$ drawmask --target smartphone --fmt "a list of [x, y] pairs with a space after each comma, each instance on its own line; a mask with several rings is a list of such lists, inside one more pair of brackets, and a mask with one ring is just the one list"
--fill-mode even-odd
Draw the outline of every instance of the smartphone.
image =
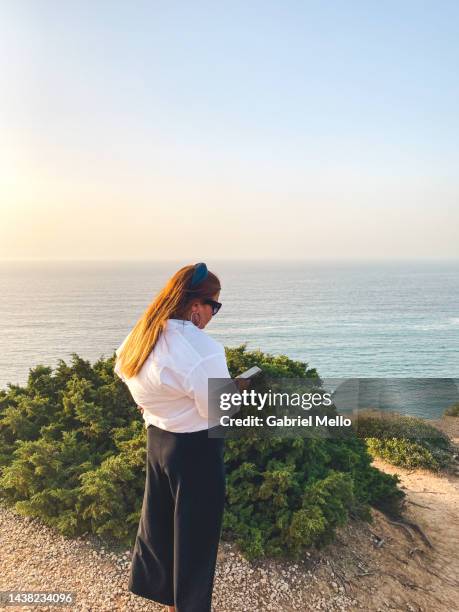
[[250, 379], [256, 376], [262, 372], [261, 368], [258, 367], [258, 366], [254, 366], [249, 369], [238, 375], [236, 378], [249, 379]]

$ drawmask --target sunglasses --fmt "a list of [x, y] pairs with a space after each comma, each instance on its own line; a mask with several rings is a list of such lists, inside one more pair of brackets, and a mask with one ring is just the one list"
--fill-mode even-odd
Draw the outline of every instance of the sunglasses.
[[216, 315], [219, 311], [222, 305], [223, 304], [219, 302], [211, 299], [206, 299], [205, 298], [204, 303], [210, 305], [212, 308], [212, 316]]

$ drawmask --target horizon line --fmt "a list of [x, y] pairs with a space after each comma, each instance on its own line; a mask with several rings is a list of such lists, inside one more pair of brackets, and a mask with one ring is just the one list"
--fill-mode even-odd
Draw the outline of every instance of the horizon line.
[[[215, 262], [230, 263], [307, 263], [334, 262], [382, 263], [399, 262], [459, 262], [459, 255], [454, 257], [434, 256], [410, 257], [394, 257], [390, 258], [378, 257], [361, 258], [357, 257], [331, 257], [309, 258], [281, 258], [283, 259], [265, 257], [261, 258], [207, 258]], [[0, 259], [0, 264], [9, 263], [138, 263], [163, 264], [182, 262], [185, 258], [165, 259], [149, 259], [145, 258], [141, 259], [137, 258], [116, 259], [64, 258], [59, 259], [41, 258], [18, 258], [16, 259]]]

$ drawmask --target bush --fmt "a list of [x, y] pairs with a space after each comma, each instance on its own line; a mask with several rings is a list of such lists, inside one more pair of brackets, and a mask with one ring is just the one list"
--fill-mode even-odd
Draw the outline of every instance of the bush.
[[458, 417], [459, 415], [459, 402], [451, 406], [444, 411], [444, 416], [449, 416]]
[[[227, 439], [226, 444], [227, 490], [227, 505], [224, 520], [223, 537], [234, 538], [249, 558], [261, 555], [300, 555], [302, 550], [313, 545], [319, 547], [332, 540], [336, 528], [346, 522], [351, 514], [369, 519], [369, 506], [372, 505], [392, 514], [398, 514], [403, 493], [395, 486], [399, 479], [383, 473], [371, 466], [371, 457], [367, 451], [365, 442], [352, 435], [342, 439], [280, 438], [260, 438], [255, 436], [243, 439]], [[268, 378], [298, 378], [313, 379], [320, 387], [321, 381], [315, 369], [308, 369], [307, 363], [291, 360], [284, 355], [275, 356], [257, 351], [247, 351], [245, 344], [235, 349], [226, 349], [228, 365], [233, 377], [255, 364], [259, 365]]]
[[366, 412], [360, 412], [355, 423], [358, 436], [366, 441], [370, 453], [387, 461], [394, 465], [406, 468], [422, 468], [437, 470], [448, 466], [452, 459], [453, 451], [449, 438], [441, 431], [417, 417], [400, 415], [395, 413], [380, 413], [370, 411]]
[[[132, 544], [140, 518], [145, 479], [145, 456], [146, 430], [126, 385], [113, 372], [115, 355], [107, 359], [100, 359], [93, 365], [73, 353], [70, 365], [61, 360], [55, 370], [41, 365], [31, 369], [26, 387], [11, 385], [0, 394], [0, 495], [19, 512], [37, 517], [70, 537], [89, 532], [127, 544]], [[370, 517], [369, 506], [373, 505], [387, 511], [397, 512], [404, 494], [397, 488], [398, 478], [382, 473], [373, 467], [364, 441], [352, 434], [344, 439], [232, 439], [226, 441], [227, 498], [223, 536], [237, 541], [248, 557], [264, 555], [300, 555], [308, 546], [321, 546], [332, 539], [335, 529], [346, 522], [350, 516]], [[256, 351], [249, 352], [242, 346], [225, 350], [232, 377], [256, 363], [271, 377], [313, 378], [320, 384], [317, 372], [305, 363]]]

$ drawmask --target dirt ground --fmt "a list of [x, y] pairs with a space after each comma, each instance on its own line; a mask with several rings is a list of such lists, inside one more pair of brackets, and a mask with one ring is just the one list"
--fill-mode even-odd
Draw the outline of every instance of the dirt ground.
[[347, 595], [356, 600], [355, 610], [361, 608], [373, 611], [390, 609], [394, 610], [451, 612], [459, 610], [459, 479], [457, 475], [438, 476], [428, 472], [417, 470], [413, 472], [394, 467], [380, 461], [375, 461], [375, 466], [388, 473], [398, 473], [407, 498], [405, 518], [419, 526], [427, 539], [414, 529], [389, 522], [387, 518], [378, 512], [374, 512], [374, 523], [369, 525], [352, 525], [343, 530], [339, 538], [328, 551], [328, 560], [336, 575], [340, 577]]
[[[451, 612], [459, 610], [459, 477], [456, 469], [441, 475], [424, 470], [411, 471], [395, 467], [377, 459], [373, 465], [386, 472], [399, 475], [402, 487], [407, 495], [405, 518], [419, 526], [425, 537], [416, 529], [391, 523], [387, 518], [378, 512], [373, 513], [374, 523], [367, 526], [361, 524], [348, 526], [341, 533], [339, 539], [328, 550], [328, 561], [342, 581], [346, 593], [357, 601], [357, 607], [373, 611], [390, 609], [397, 610], [436, 612]], [[459, 418], [445, 417], [432, 423], [451, 437], [454, 444], [459, 445]]]
[[[392, 522], [380, 512], [373, 510], [373, 523], [352, 522], [339, 531], [335, 542], [321, 551], [311, 553], [304, 565], [312, 579], [311, 584], [303, 584], [310, 594], [305, 607], [289, 606], [286, 601], [278, 610], [365, 610], [371, 612], [390, 610], [414, 612], [459, 612], [459, 464], [447, 473], [438, 474], [425, 470], [407, 470], [395, 467], [379, 459], [372, 464], [389, 474], [398, 474], [401, 486], [406, 494], [404, 520], [413, 523], [412, 527]], [[432, 423], [449, 436], [459, 452], [459, 418], [445, 417]], [[274, 573], [282, 571], [277, 565]], [[263, 606], [255, 609], [262, 611]]]

